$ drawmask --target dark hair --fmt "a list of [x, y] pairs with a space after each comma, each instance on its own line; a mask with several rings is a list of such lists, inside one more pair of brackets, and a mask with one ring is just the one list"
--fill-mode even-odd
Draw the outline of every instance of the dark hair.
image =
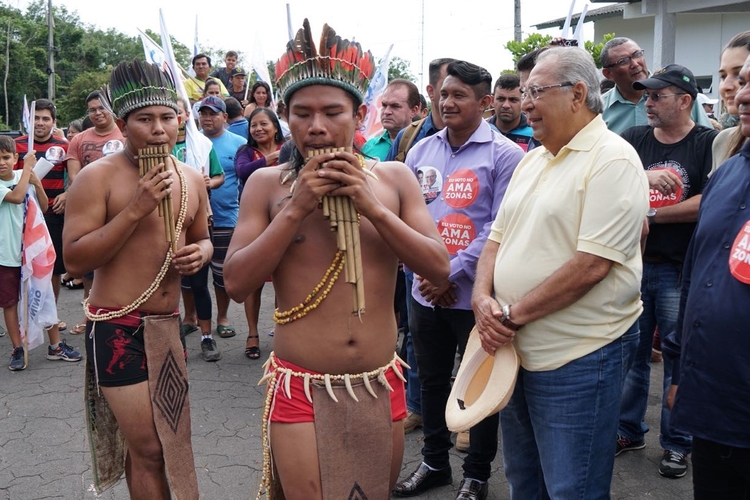
[[99, 90], [95, 90], [88, 94], [85, 101], [85, 104], [87, 104], [91, 101], [95, 99], [101, 100], [99, 101], [103, 103], [104, 103], [104, 100], [102, 95], [100, 91]]
[[257, 115], [264, 112], [276, 128], [276, 132], [274, 135], [274, 142], [277, 144], [283, 144], [284, 139], [278, 117], [275, 114], [270, 108], [259, 107], [252, 111], [248, 118], [248, 140], [247, 145], [253, 147], [257, 147], [258, 143], [252, 137], [250, 130], [250, 124], [252, 123], [252, 119]]
[[420, 93], [419, 95], [420, 105], [420, 110], [423, 110], [427, 108], [427, 103], [426, 99], [424, 95]]
[[[732, 133], [731, 131], [722, 160], [723, 161], [733, 156], [739, 152], [747, 139], [742, 133], [739, 125]], [[725, 50], [735, 48], [741, 48], [743, 47], [750, 52], [750, 31], [744, 31], [735, 35], [726, 45], [722, 50], [722, 55]]]
[[196, 61], [204, 57], [207, 61], [210, 68], [212, 64], [211, 58], [208, 55], [201, 53], [199, 53], [192, 58], [191, 62], [191, 66], [195, 66]]
[[433, 86], [437, 85], [438, 80], [440, 79], [442, 68], [447, 65], [457, 60], [456, 59], [450, 58], [438, 58], [440, 59], [435, 59], [429, 63], [428, 76], [429, 84]]
[[540, 54], [548, 49], [548, 47], [542, 47], [535, 49], [521, 57], [516, 64], [516, 69], [519, 73], [533, 70], [536, 64], [537, 59]]
[[42, 98], [36, 100], [35, 108], [36, 110], [45, 109], [49, 110], [53, 120], [56, 120], [56, 108], [53, 102], [47, 99]]
[[221, 84], [219, 80], [214, 78], [210, 78], [205, 81], [203, 92], [203, 96], [206, 96], [208, 91], [209, 87], [214, 86], [214, 85], [219, 87], [221, 93]]
[[605, 79], [600, 81], [600, 92], [602, 95], [608, 91], [615, 87], [616, 83], [613, 80]]
[[249, 103], [253, 103], [257, 105], [257, 103], [255, 100], [254, 94], [257, 89], [261, 87], [265, 88], [267, 95], [267, 100], [265, 106], [270, 106], [272, 99], [271, 90], [269, 84], [263, 81], [259, 80], [253, 85], [249, 94]]
[[81, 121], [82, 127], [81, 131], [84, 131], [90, 128], [94, 127], [93, 121], [91, 119], [88, 115]]
[[486, 69], [466, 61], [454, 61], [447, 66], [447, 74], [456, 78], [465, 84], [471, 86], [477, 99], [480, 99], [485, 96], [491, 94], [492, 76]]
[[506, 90], [514, 90], [520, 86], [520, 78], [517, 74], [513, 73], [507, 73], [502, 75], [497, 79], [493, 88], [495, 91], [499, 88]]
[[602, 68], [606, 68], [610, 65], [609, 58], [609, 54], [610, 50], [616, 47], [632, 41], [631, 39], [624, 37], [615, 37], [608, 41], [603, 47], [600, 53], [600, 64]]
[[226, 51], [225, 58], [230, 57], [238, 58], [238, 54], [237, 52], [233, 50]]
[[286, 105], [284, 101], [280, 99], [277, 103], [276, 110], [277, 115], [280, 116], [286, 116], [287, 110], [287, 109]]
[[401, 86], [407, 88], [407, 102], [409, 109], [420, 105], [419, 92], [417, 86], [412, 82], [406, 79], [398, 78], [399, 79], [394, 79], [389, 82], [388, 83], [387, 87], [397, 86]]
[[17, 151], [16, 148], [16, 144], [14, 140], [8, 135], [0, 135], [0, 151], [5, 152], [9, 152], [15, 155]]
[[230, 97], [224, 100], [224, 102], [226, 107], [227, 113], [229, 119], [233, 119], [243, 115], [243, 111], [242, 107], [240, 103], [235, 97]]

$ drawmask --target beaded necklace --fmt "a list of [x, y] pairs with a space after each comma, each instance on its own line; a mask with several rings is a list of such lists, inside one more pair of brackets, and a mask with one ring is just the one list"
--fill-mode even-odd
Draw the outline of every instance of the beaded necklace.
[[[122, 317], [134, 311], [151, 298], [160, 285], [168, 270], [172, 260], [171, 246], [167, 251], [165, 259], [156, 277], [150, 286], [136, 299], [129, 305], [117, 310], [101, 314], [96, 314], [89, 311], [89, 301], [88, 297], [84, 300], [83, 307], [86, 318], [93, 322], [108, 321]], [[186, 216], [187, 210], [188, 192], [184, 174], [170, 155], [174, 167], [177, 172], [180, 179], [181, 187], [181, 201], [179, 214], [175, 230], [176, 238], [179, 239]]]

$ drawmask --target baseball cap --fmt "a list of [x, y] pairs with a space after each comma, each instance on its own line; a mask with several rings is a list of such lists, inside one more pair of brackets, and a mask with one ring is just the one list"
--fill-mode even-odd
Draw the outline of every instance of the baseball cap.
[[706, 104], [711, 105], [715, 105], [718, 101], [718, 99], [712, 98], [714, 99], [710, 98], [703, 93], [699, 93], [697, 97], [697, 99], [698, 103], [702, 105]]
[[690, 70], [683, 66], [675, 64], [671, 64], [652, 74], [650, 78], [633, 82], [632, 87], [637, 90], [654, 89], [661, 89], [671, 85], [675, 86], [683, 90], [695, 99], [698, 93], [698, 90], [694, 75]]
[[235, 67], [230, 73], [230, 78], [231, 78], [238, 75], [246, 76], [246, 72], [243, 69], [239, 67]]
[[204, 108], [208, 108], [215, 112], [226, 113], [226, 106], [223, 100], [218, 97], [214, 96], [208, 96], [201, 101], [200, 102], [198, 108], [199, 111]]

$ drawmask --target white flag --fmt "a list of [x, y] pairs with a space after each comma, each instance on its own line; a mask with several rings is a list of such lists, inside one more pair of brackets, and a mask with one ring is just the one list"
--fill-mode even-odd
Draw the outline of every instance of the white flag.
[[367, 112], [361, 131], [364, 137], [368, 140], [383, 133], [383, 128], [380, 119], [380, 115], [382, 104], [382, 96], [388, 83], [389, 58], [393, 45], [392, 43], [388, 49], [378, 68], [370, 81], [363, 103], [367, 106]]

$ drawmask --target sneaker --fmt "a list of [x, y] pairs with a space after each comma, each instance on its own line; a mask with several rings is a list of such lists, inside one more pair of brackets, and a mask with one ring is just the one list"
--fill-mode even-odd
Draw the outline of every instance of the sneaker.
[[422, 416], [413, 412], [408, 412], [406, 419], [404, 421], [404, 434], [409, 434], [415, 430], [419, 427], [423, 427], [423, 420]]
[[218, 349], [216, 342], [213, 338], [205, 338], [201, 341], [201, 345], [202, 355], [203, 359], [208, 362], [218, 361], [221, 357], [221, 353]]
[[616, 445], [616, 451], [615, 456], [619, 456], [622, 452], [644, 449], [646, 445], [644, 439], [638, 440], [631, 440], [620, 435], [618, 435], [618, 439]]
[[464, 452], [468, 452], [470, 444], [470, 431], [463, 431], [457, 433], [455, 446], [457, 451]]
[[686, 475], [688, 467], [687, 459], [685, 455], [679, 452], [671, 450], [665, 450], [659, 466], [659, 474], [665, 477], [672, 478], [680, 478]]
[[0, 327], [0, 337], [4, 337], [6, 335], [6, 331], [1, 325]]
[[9, 368], [12, 371], [20, 371], [26, 369], [27, 366], [24, 354], [24, 348], [19, 346], [13, 349], [10, 361]]
[[82, 355], [73, 347], [68, 345], [65, 340], [62, 340], [59, 345], [55, 348], [48, 346], [48, 352], [46, 356], [48, 360], [61, 360], [71, 362], [76, 362], [81, 361]]

